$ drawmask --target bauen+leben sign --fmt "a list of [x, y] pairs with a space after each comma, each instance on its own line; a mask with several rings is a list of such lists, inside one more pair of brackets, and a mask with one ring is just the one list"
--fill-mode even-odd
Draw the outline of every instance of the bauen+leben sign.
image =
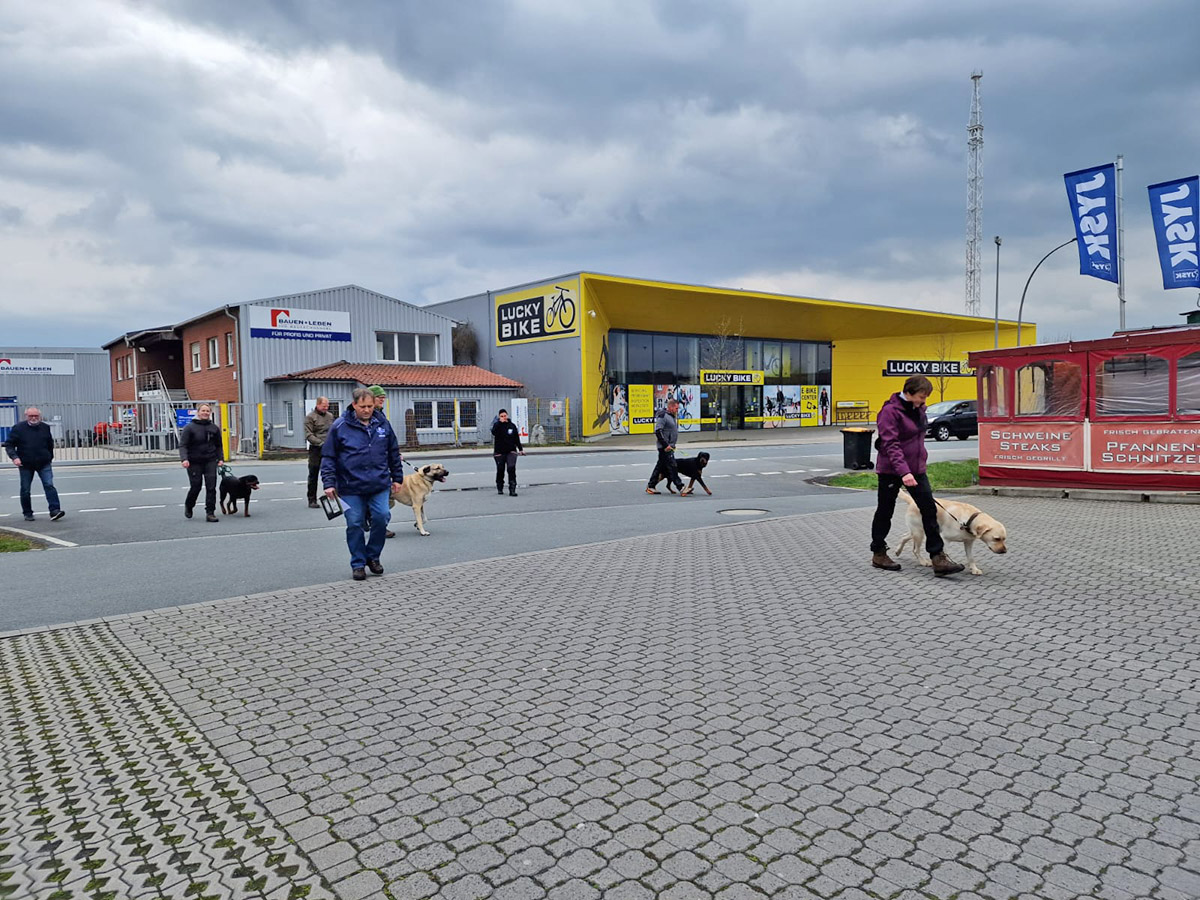
[[254, 338], [349, 342], [351, 338], [350, 316], [348, 312], [262, 306], [250, 306], [249, 311], [250, 337]]

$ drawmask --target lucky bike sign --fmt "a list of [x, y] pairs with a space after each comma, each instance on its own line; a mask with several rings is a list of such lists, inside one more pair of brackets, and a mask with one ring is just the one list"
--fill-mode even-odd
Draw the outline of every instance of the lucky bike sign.
[[760, 370], [700, 370], [700, 385], [705, 386], [723, 386], [752, 385], [762, 386], [764, 382], [764, 371]]
[[495, 309], [496, 346], [556, 339], [579, 335], [583, 310], [579, 299], [579, 279], [571, 279], [497, 295]]

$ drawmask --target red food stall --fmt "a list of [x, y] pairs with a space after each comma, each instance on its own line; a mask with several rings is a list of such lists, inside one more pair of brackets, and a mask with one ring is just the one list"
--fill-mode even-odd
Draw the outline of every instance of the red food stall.
[[1118, 334], [1104, 339], [973, 352], [968, 355], [978, 383], [980, 484], [997, 485], [1200, 491], [1200, 327], [1193, 325]]

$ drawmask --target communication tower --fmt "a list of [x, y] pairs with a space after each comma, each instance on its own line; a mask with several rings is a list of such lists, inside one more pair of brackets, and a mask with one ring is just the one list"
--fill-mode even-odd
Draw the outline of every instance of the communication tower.
[[968, 190], [966, 236], [966, 291], [965, 310], [968, 315], [976, 316], [980, 314], [982, 218], [982, 162], [983, 128], [980, 93], [980, 82], [983, 72], [977, 71], [971, 75], [973, 86], [972, 101], [968, 133]]

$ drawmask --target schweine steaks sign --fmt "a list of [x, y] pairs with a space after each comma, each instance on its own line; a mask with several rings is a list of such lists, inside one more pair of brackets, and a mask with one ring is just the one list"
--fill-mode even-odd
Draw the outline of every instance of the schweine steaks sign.
[[885, 377], [920, 375], [940, 377], [954, 376], [965, 377], [973, 377], [974, 373], [965, 369], [960, 361], [940, 360], [887, 360], [882, 373]]

